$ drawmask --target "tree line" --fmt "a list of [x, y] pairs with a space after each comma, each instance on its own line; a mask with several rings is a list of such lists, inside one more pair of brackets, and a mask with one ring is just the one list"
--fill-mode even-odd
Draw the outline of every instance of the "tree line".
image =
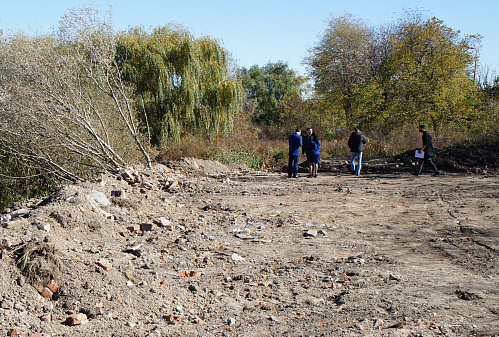
[[179, 143], [187, 136], [203, 139], [214, 145], [220, 138], [236, 134], [244, 128], [251, 128], [259, 140], [278, 138], [298, 126], [313, 126], [333, 139], [337, 129], [361, 125], [364, 130], [378, 130], [387, 135], [408, 123], [426, 123], [441, 133], [452, 129], [471, 134], [493, 130], [497, 124], [497, 98], [499, 78], [492, 72], [481, 72], [478, 66], [480, 36], [462, 36], [436, 18], [425, 18], [413, 13], [387, 26], [373, 27], [350, 15], [329, 18], [325, 30], [304, 61], [311, 77], [298, 76], [284, 61], [248, 68], [238, 67], [220, 41], [209, 36], [196, 37], [182, 26], [168, 25], [146, 30], [140, 26], [116, 33], [108, 18], [92, 7], [70, 9], [62, 18], [57, 32], [50, 35], [34, 36], [21, 32], [0, 35], [0, 187], [3, 191], [0, 204], [5, 205], [20, 196], [29, 197], [65, 182], [89, 179], [101, 170], [110, 172], [139, 160], [149, 165], [166, 146]]

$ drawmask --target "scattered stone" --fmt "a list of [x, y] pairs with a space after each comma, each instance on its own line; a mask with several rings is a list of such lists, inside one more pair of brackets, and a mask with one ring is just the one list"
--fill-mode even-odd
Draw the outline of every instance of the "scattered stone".
[[322, 235], [326, 237], [328, 236], [326, 235], [328, 235], [326, 231], [321, 229], [321, 230], [318, 231], [318, 234]]
[[192, 284], [190, 286], [189, 284], [188, 290], [192, 292], [196, 292], [198, 291], [198, 287], [196, 285]]
[[182, 321], [181, 317], [177, 316], [169, 315], [164, 315], [163, 317], [168, 323], [173, 324], [177, 322], [181, 322]]
[[318, 233], [317, 230], [308, 230], [302, 235], [306, 238], [312, 238], [317, 237]]
[[149, 223], [143, 223], [141, 224], [140, 225], [140, 230], [143, 232], [148, 231], [152, 231], [152, 228], [153, 224]]
[[9, 214], [11, 218], [13, 218], [26, 215], [27, 214], [33, 209], [30, 208], [22, 208], [24, 209], [20, 209], [12, 211]]
[[228, 317], [227, 323], [230, 327], [231, 326], [235, 324], [236, 322], [235, 318], [230, 317], [229, 319]]
[[3, 238], [1, 242], [0, 249], [8, 249], [12, 247], [12, 242], [7, 238]]
[[95, 305], [95, 315], [104, 315], [104, 310], [103, 308], [104, 306], [102, 302], [100, 302]]
[[178, 185], [178, 181], [176, 180], [172, 182], [166, 189], [167, 192], [172, 193], [176, 192], [177, 190]]
[[107, 271], [108, 271], [112, 270], [113, 266], [112, 265], [108, 260], [103, 258], [98, 261], [97, 260], [97, 264]]
[[53, 294], [54, 294], [48, 287], [44, 287], [42, 291], [40, 293], [43, 297], [48, 298], [52, 298]]
[[111, 205], [111, 203], [103, 192], [95, 191], [94, 191], [87, 194], [87, 198], [96, 202], [102, 206], [107, 206]]
[[38, 229], [41, 230], [48, 232], [50, 231], [50, 226], [51, 228], [50, 224], [46, 223], [38, 223], [37, 226]]
[[59, 289], [59, 287], [54, 280], [52, 280], [45, 286], [48, 288], [54, 293], [56, 293]]
[[141, 230], [141, 225], [135, 224], [137, 225], [128, 226], [127, 229], [132, 232], [139, 232], [140, 228]]
[[20, 220], [15, 220], [4, 223], [4, 227], [8, 229], [19, 230], [28, 227], [28, 221], [25, 219], [18, 219]]
[[0, 223], [2, 223], [7, 222], [11, 220], [11, 216], [8, 214], [4, 214], [0, 215]]
[[246, 259], [242, 257], [236, 253], [233, 253], [231, 256], [232, 261], [236, 262], [240, 262], [245, 260]]
[[161, 218], [155, 219], [154, 218], [153, 223], [157, 225], [159, 227], [161, 227], [171, 231], [173, 230], [173, 226], [172, 222], [164, 217], [159, 217]]
[[154, 189], [154, 185], [152, 183], [148, 182], [144, 182], [143, 181], [142, 186], [150, 190]]
[[40, 320], [44, 322], [51, 322], [51, 315], [52, 314], [48, 313], [40, 317]]
[[390, 274], [389, 276], [389, 280], [398, 281], [402, 280], [401, 279], [401, 277], [397, 275]]
[[7, 331], [7, 336], [26, 336], [26, 333], [14, 328], [12, 328]]
[[80, 313], [81, 314], [72, 315], [67, 317], [65, 321], [65, 324], [70, 326], [74, 326], [83, 324], [87, 323], [84, 321], [88, 321], [86, 314]]
[[181, 277], [187, 278], [188, 277], [198, 277], [202, 275], [194, 271], [186, 272], [188, 271], [184, 271], [181, 273]]
[[255, 237], [242, 234], [239, 233], [235, 233], [235, 236], [238, 238], [245, 240], [251, 240], [255, 239]]
[[481, 297], [473, 293], [465, 291], [460, 290], [456, 290], [456, 294], [459, 299], [466, 300], [466, 301], [475, 300], [481, 299]]
[[129, 320], [126, 324], [127, 327], [134, 328], [136, 325], [137, 324], [130, 321]]
[[111, 193], [112, 198], [113, 197], [120, 198], [125, 198], [125, 191], [121, 190], [115, 190], [111, 191]]
[[215, 241], [216, 239], [214, 236], [210, 236], [204, 233], [202, 233], [202, 236], [210, 240], [211, 241]]
[[0, 307], [3, 309], [8, 309], [6, 310], [13, 309], [14, 305], [12, 301], [9, 299], [5, 299], [1, 302]]

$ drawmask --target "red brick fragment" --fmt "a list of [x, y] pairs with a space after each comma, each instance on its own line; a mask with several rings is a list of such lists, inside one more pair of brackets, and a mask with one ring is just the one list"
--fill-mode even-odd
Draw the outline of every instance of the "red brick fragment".
[[128, 226], [127, 229], [132, 232], [138, 232], [141, 228], [141, 226], [139, 225], [131, 225], [133, 226]]
[[56, 293], [58, 291], [59, 287], [54, 280], [52, 280], [45, 286], [48, 288], [54, 293]]
[[67, 317], [65, 323], [70, 326], [73, 326], [82, 324], [83, 321], [87, 320], [87, 316], [85, 314], [79, 313], [81, 314], [78, 314], [70, 316]]
[[51, 298], [53, 295], [53, 293], [49, 288], [45, 287], [41, 293], [42, 296], [47, 298]]

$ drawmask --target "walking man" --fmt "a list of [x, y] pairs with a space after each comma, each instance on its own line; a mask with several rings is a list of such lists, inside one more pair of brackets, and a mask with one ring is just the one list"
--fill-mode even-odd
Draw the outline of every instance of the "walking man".
[[[363, 146], [367, 141], [364, 135], [360, 132], [359, 128], [355, 128], [353, 133], [349, 136], [348, 145], [350, 149], [351, 155], [351, 171], [356, 173], [357, 177], [360, 175], [362, 158]], [[357, 159], [357, 165], [355, 165], [355, 159]]]
[[438, 177], [440, 174], [440, 172], [432, 161], [432, 158], [435, 157], [435, 150], [433, 145], [432, 138], [431, 134], [426, 130], [424, 125], [419, 125], [419, 130], [422, 134], [422, 141], [423, 147], [418, 152], [424, 151], [424, 158], [419, 159], [419, 162], [416, 168], [416, 172], [412, 175], [418, 176], [421, 174], [422, 168], [424, 163], [427, 163], [434, 172], [433, 176]]
[[302, 147], [301, 129], [298, 128], [294, 134], [290, 135], [288, 139], [289, 141], [289, 150], [288, 173], [288, 178], [298, 178], [298, 164], [300, 152], [300, 147]]

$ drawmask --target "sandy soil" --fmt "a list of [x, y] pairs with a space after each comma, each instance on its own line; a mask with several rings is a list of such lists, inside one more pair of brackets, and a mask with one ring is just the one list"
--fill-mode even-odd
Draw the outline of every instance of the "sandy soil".
[[[2, 243], [0, 306], [0, 333], [51, 336], [471, 336], [499, 336], [499, 180], [497, 175], [448, 174], [438, 177], [428, 175], [414, 177], [407, 173], [368, 174], [358, 177], [343, 173], [321, 173], [318, 178], [287, 179], [285, 174], [260, 172], [239, 168], [229, 168], [217, 163], [188, 159], [172, 165], [102, 176], [99, 180], [65, 187], [48, 198], [23, 202], [6, 211], [0, 232]], [[40, 293], [50, 280], [59, 287], [52, 296], [44, 297]], [[80, 313], [87, 317], [77, 326], [66, 318]], [[16, 215], [15, 210], [26, 209], [25, 214]], [[22, 256], [28, 267], [22, 271]]]

